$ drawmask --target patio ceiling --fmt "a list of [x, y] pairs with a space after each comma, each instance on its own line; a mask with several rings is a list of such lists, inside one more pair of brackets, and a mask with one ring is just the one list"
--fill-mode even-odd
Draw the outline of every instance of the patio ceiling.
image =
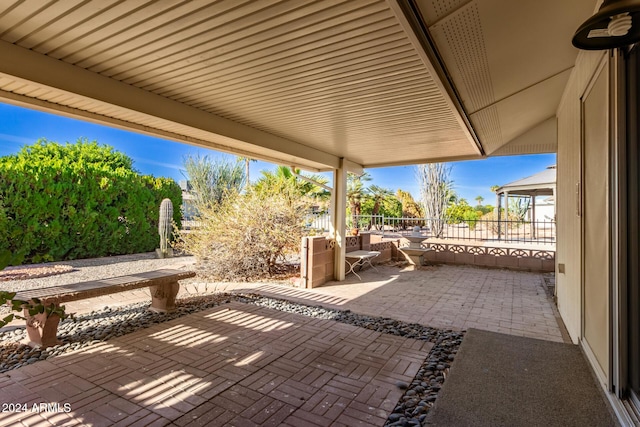
[[0, 101], [38, 108], [254, 158], [315, 170], [335, 169], [344, 157], [349, 169], [477, 158], [489, 155], [555, 152], [555, 112], [578, 51], [569, 44], [574, 29], [594, 11], [594, 0], [417, 0], [239, 1], [67, 0], [55, 3], [36, 0], [6, 0], [0, 10]]

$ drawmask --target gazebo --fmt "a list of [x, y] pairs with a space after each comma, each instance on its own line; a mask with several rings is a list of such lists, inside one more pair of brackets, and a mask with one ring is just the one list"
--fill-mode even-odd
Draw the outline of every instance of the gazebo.
[[[504, 205], [508, 210], [508, 201], [510, 196], [525, 197], [529, 197], [531, 201], [531, 209], [530, 213], [531, 223], [531, 234], [532, 238], [536, 238], [536, 196], [552, 196], [554, 199], [554, 213], [553, 218], [555, 218], [556, 173], [556, 165], [553, 165], [540, 172], [531, 176], [509, 183], [497, 189], [496, 194], [497, 199], [496, 204], [497, 208], [498, 228], [498, 233], [500, 237], [502, 214], [501, 210], [503, 195], [505, 201]], [[506, 219], [508, 220], [508, 214]]]

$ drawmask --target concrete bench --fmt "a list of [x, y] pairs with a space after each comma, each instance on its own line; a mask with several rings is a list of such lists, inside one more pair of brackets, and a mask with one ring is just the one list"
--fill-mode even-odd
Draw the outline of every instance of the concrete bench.
[[[179, 289], [178, 281], [195, 276], [195, 272], [170, 269], [162, 269], [160, 270], [152, 271], [104, 279], [30, 290], [18, 292], [14, 298], [23, 301], [30, 301], [34, 298], [40, 299], [43, 305], [48, 306], [53, 303], [57, 306], [63, 303], [107, 295], [146, 287], [150, 287], [151, 301], [150, 310], [158, 312], [170, 312], [175, 310], [175, 299]], [[25, 309], [26, 325], [28, 345], [34, 347], [38, 346], [47, 347], [58, 344], [57, 335], [57, 329], [60, 319], [58, 315], [54, 313], [47, 317], [46, 313], [31, 316]]]

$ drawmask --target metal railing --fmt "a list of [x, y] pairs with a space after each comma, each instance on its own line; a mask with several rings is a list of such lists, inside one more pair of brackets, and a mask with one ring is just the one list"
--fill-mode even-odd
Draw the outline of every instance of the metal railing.
[[329, 212], [323, 211], [316, 212], [310, 213], [306, 216], [305, 223], [305, 227], [307, 231], [312, 231], [319, 234], [326, 233], [330, 232], [331, 218]]
[[[430, 219], [426, 218], [390, 217], [382, 215], [361, 215], [347, 217], [349, 228], [354, 228], [391, 238], [395, 236], [400, 237], [405, 234], [411, 233], [415, 226], [421, 227], [421, 233], [431, 238], [469, 241], [519, 243], [556, 243], [556, 223], [552, 220], [523, 221], [511, 220], [465, 220], [455, 223], [445, 220]], [[325, 211], [308, 215], [307, 228], [321, 233], [329, 231], [330, 217]]]

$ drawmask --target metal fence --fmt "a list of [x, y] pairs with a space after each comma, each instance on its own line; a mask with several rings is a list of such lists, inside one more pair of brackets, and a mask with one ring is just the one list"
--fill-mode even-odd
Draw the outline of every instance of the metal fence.
[[[356, 228], [386, 237], [400, 237], [405, 234], [411, 233], [415, 226], [420, 226], [422, 234], [431, 238], [471, 241], [486, 241], [528, 243], [556, 243], [556, 226], [555, 221], [549, 220], [527, 221], [504, 220], [500, 221], [490, 220], [467, 220], [455, 223], [444, 220], [421, 218], [410, 218], [388, 217], [381, 215], [362, 215], [348, 218], [349, 228]], [[325, 211], [308, 215], [307, 228], [320, 233], [329, 231], [330, 217]]]

